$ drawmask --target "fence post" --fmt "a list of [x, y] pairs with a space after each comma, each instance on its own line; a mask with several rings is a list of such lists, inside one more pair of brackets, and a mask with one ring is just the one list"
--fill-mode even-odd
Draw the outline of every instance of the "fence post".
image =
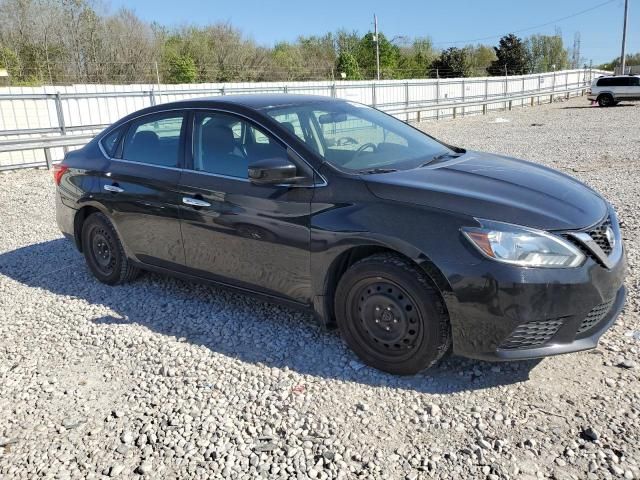
[[[466, 97], [465, 90], [466, 84], [464, 78], [462, 80], [462, 101], [464, 105], [465, 99], [465, 95]], [[464, 118], [465, 113], [465, 109], [463, 105], [461, 113]]]
[[[59, 92], [56, 92], [55, 97], [55, 102], [58, 124], [60, 129], [61, 135], [66, 135], [66, 128], [64, 116], [64, 112], [62, 106], [61, 100], [61, 96]], [[65, 156], [68, 151], [68, 147], [64, 145], [63, 149]], [[45, 153], [46, 156], [46, 150]]]
[[[440, 92], [440, 81], [438, 72], [436, 69], [437, 74], [436, 87], [436, 104], [439, 104]], [[438, 108], [436, 111], [436, 120], [439, 120], [439, 114], [440, 110]]]
[[[508, 95], [508, 71], [506, 63], [505, 65], [505, 73], [504, 92], [504, 97], [506, 98]], [[505, 104], [505, 111], [507, 107], [506, 101]]]
[[554, 96], [556, 83], [556, 77], [555, 64], [554, 67], [553, 76], [552, 89], [552, 93], [550, 97], [550, 103], [553, 103]]
[[568, 70], [565, 74], [565, 90], [567, 90], [566, 95], [566, 97], [567, 101], [570, 97], [569, 86], [569, 74]]
[[486, 103], [488, 100], [488, 85], [489, 81], [487, 77], [485, 80], [484, 97], [485, 102], [483, 105], [483, 115], [487, 113], [488, 108], [488, 104]]
[[372, 106], [375, 107], [376, 107], [377, 103], [376, 92], [376, 84], [374, 80], [372, 83]]
[[[525, 90], [525, 77], [523, 74], [522, 79], [522, 93], [520, 93], [524, 96]], [[523, 107], [525, 103], [525, 102], [524, 98], [521, 101], [521, 107]]]
[[[410, 103], [409, 98], [409, 81], [405, 82], [405, 104], [406, 108], [408, 108]], [[407, 113], [406, 117], [406, 121], [409, 122], [409, 113]]]
[[221, 96], [225, 96], [226, 94], [225, 90], [225, 86], [223, 85], [220, 90], [220, 92]]
[[157, 103], [155, 103], [155, 98], [153, 89], [149, 91], [149, 93], [150, 105], [153, 106]]
[[64, 113], [62, 108], [61, 97], [58, 91], [55, 95], [55, 103], [56, 111], [57, 115], [58, 125], [60, 129], [61, 135], [66, 135], [66, 129], [64, 117]]
[[52, 161], [51, 153], [50, 148], [46, 147], [45, 149], [44, 147], [44, 152], [46, 163], [47, 169], [49, 170], [51, 169]]
[[331, 96], [334, 98], [338, 97], [337, 96], [337, 90], [336, 83], [334, 82], [331, 87]]

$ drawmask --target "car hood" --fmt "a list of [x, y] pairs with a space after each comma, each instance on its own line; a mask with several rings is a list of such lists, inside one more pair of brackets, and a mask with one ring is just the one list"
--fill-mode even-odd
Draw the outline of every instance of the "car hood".
[[602, 219], [607, 211], [607, 204], [596, 192], [572, 177], [538, 164], [498, 155], [469, 151], [460, 157], [414, 169], [364, 176], [365, 181], [372, 193], [379, 198], [427, 206], [476, 217], [516, 224], [547, 230], [579, 229], [593, 225]]

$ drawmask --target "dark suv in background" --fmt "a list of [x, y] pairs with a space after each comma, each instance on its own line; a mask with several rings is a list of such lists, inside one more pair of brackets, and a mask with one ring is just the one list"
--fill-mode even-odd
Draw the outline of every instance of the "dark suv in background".
[[113, 285], [133, 279], [141, 268], [228, 286], [311, 311], [325, 324], [337, 324], [348, 345], [368, 364], [393, 373], [410, 374], [432, 365], [448, 351], [474, 358], [502, 360], [531, 358], [593, 348], [621, 311], [624, 301], [625, 256], [618, 221], [612, 207], [597, 193], [571, 177], [533, 163], [449, 146], [394, 118], [365, 105], [323, 97], [278, 95], [220, 97], [159, 105], [136, 112], [115, 123], [80, 150], [69, 153], [55, 171], [58, 225], [85, 256], [90, 270], [101, 281]]

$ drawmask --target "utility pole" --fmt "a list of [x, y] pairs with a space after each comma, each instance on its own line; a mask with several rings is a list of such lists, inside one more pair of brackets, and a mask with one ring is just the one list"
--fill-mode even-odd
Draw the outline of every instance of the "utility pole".
[[374, 13], [374, 39], [376, 47], [376, 64], [377, 80], [380, 80], [380, 67], [379, 48], [378, 25], [377, 21], [377, 17]]
[[626, 60], [625, 50], [626, 46], [626, 32], [627, 28], [628, 10], [628, 0], [625, 0], [624, 14], [623, 29], [622, 43], [621, 54], [621, 68], [622, 66], [621, 74], [623, 75], [625, 74]]

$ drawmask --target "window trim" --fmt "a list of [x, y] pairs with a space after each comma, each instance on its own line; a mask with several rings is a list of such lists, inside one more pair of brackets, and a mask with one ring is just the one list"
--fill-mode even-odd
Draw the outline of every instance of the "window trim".
[[[187, 112], [182, 109], [175, 109], [171, 111], [164, 111], [152, 112], [132, 119], [127, 122], [124, 129], [124, 133], [121, 134], [119, 149], [116, 153], [119, 156], [114, 159], [124, 161], [128, 163], [160, 167], [170, 169], [183, 170], [185, 162], [184, 155], [185, 151], [186, 125], [188, 118]], [[154, 115], [169, 118], [175, 118], [182, 116], [182, 122], [178, 142], [178, 146], [177, 157], [175, 166], [170, 166], [154, 164], [146, 162], [141, 162], [124, 158], [124, 148], [125, 140], [136, 121], [144, 116], [151, 116]], [[179, 114], [171, 114], [172, 111], [179, 112]]]
[[[117, 122], [106, 129], [101, 135], [98, 141], [99, 148], [104, 157], [112, 161], [127, 161], [119, 158], [111, 157], [104, 149], [101, 142], [103, 138], [114, 130], [124, 126], [127, 130], [131, 123], [140, 118], [145, 116], [154, 115], [159, 113], [180, 112], [187, 117], [185, 137], [193, 137], [192, 120], [194, 112], [199, 110], [214, 111], [235, 115], [254, 123], [273, 136], [282, 143], [295, 154], [295, 157], [305, 164], [314, 174], [314, 181], [312, 185], [287, 185], [291, 188], [301, 187], [308, 188], [323, 187], [328, 185], [327, 179], [296, 150], [271, 129], [255, 119], [236, 111], [231, 110], [219, 107], [185, 107], [183, 108], [172, 108], [142, 113], [131, 118], [125, 122], [118, 124]], [[183, 162], [182, 166], [177, 168], [158, 165], [148, 165], [160, 168], [187, 171], [191, 173], [195, 173], [206, 174], [206, 172], [198, 172], [192, 169], [185, 168], [188, 162], [192, 160], [190, 149], [185, 148], [182, 157]], [[133, 163], [142, 164], [139, 162], [128, 162]], [[316, 177], [321, 180], [316, 182]], [[231, 178], [238, 180], [235, 176]], [[215, 176], [215, 174], [209, 174]]]
[[[238, 180], [250, 183], [250, 179], [196, 170], [194, 167], [195, 118], [197, 113], [202, 112], [216, 113], [239, 118], [254, 126], [279, 142], [282, 147], [289, 153], [289, 151], [293, 152], [295, 160], [288, 153], [288, 159], [298, 167], [311, 173], [311, 184], [307, 185], [287, 185], [287, 187], [294, 188], [310, 188], [328, 186], [326, 178], [322, 175], [294, 149], [275, 132], [254, 119], [241, 113], [216, 107], [193, 107], [188, 109], [190, 111], [188, 141], [190, 144], [190, 148], [185, 148], [185, 161], [184, 170], [196, 174], [200, 174], [233, 180]], [[320, 179], [319, 183], [316, 179], [316, 177]]]

